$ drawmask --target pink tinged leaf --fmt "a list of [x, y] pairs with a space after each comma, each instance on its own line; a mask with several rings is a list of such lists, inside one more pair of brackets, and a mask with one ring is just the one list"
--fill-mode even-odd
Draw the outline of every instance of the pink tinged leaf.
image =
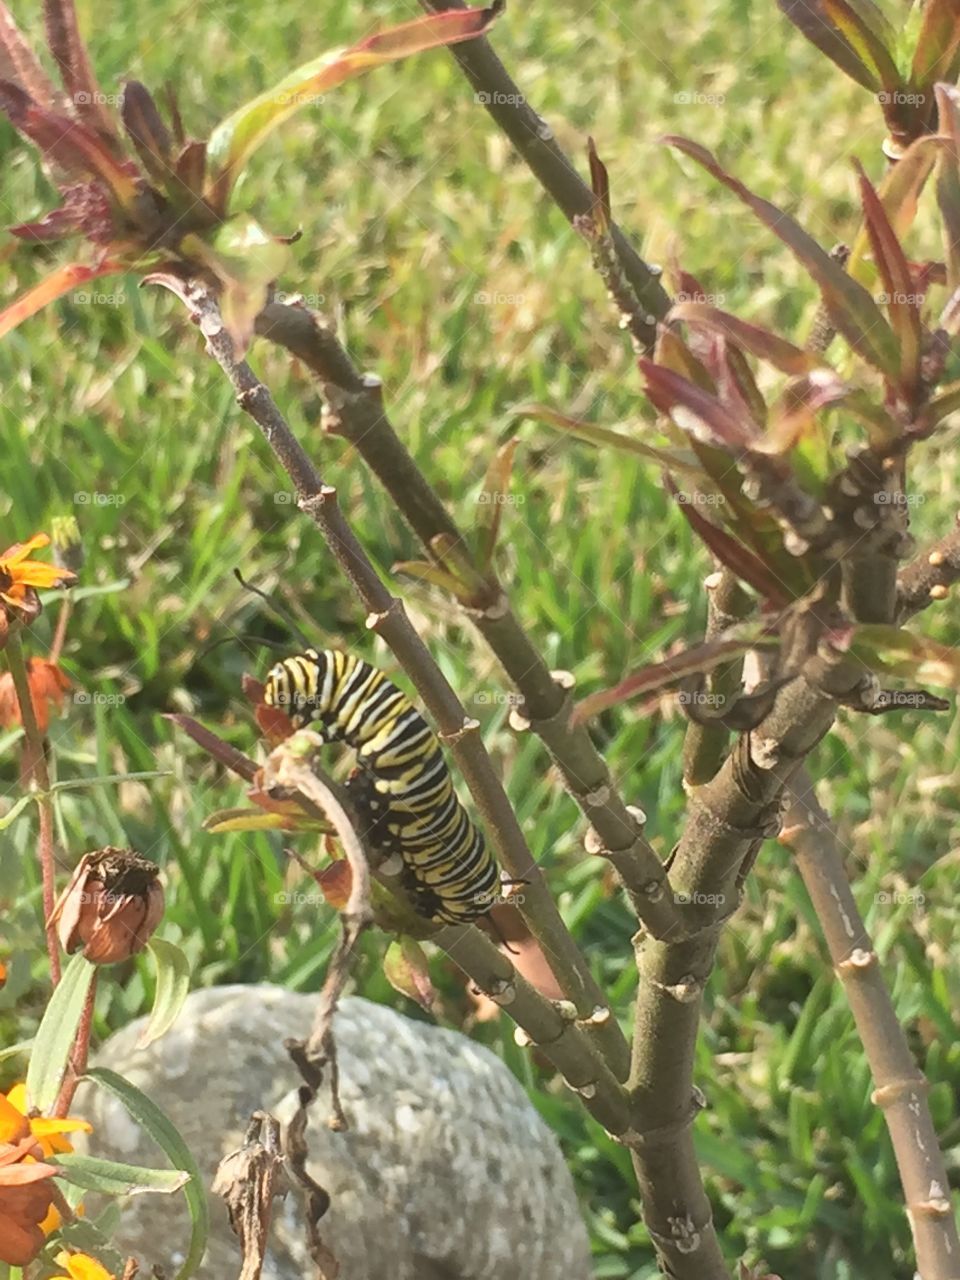
[[876, 91], [882, 86], [875, 68], [868, 65], [843, 33], [836, 25], [823, 0], [778, 0], [778, 6], [790, 22], [812, 43], [852, 79], [865, 88]]
[[65, 295], [78, 286], [98, 278], [120, 273], [127, 269], [125, 262], [106, 260], [97, 267], [89, 267], [78, 264], [69, 264], [59, 268], [0, 312], [0, 339], [50, 303]]
[[956, 79], [958, 58], [960, 54], [960, 7], [955, 0], [926, 0], [923, 7], [921, 27], [917, 40], [911, 70], [911, 83], [914, 89], [922, 92], [930, 89], [936, 80], [951, 81]]
[[757, 385], [748, 362], [739, 347], [722, 335], [714, 335], [717, 346], [717, 392], [719, 400], [736, 416], [746, 416], [760, 432], [767, 426], [767, 406]]
[[121, 107], [121, 120], [146, 170], [157, 182], [164, 183], [169, 179], [173, 158], [174, 141], [160, 115], [153, 97], [142, 83], [133, 79], [124, 85]]
[[705, 674], [752, 649], [776, 647], [777, 639], [766, 632], [762, 624], [751, 623], [734, 629], [723, 637], [691, 648], [672, 656], [666, 661], [647, 665], [632, 674], [612, 688], [587, 697], [578, 704], [573, 713], [573, 723], [582, 723], [608, 708], [638, 697], [660, 691], [697, 674]]
[[830, 370], [824, 368], [815, 370], [789, 382], [772, 412], [770, 426], [763, 440], [756, 445], [757, 451], [772, 454], [783, 454], [792, 450], [813, 425], [817, 414], [824, 409], [845, 399], [849, 393], [849, 386]]
[[490, 8], [454, 10], [429, 15], [389, 29], [354, 46], [330, 52], [296, 69], [271, 89], [239, 108], [214, 129], [208, 142], [209, 173], [207, 193], [213, 206], [223, 212], [232, 185], [248, 158], [272, 130], [305, 106], [316, 104], [326, 91], [370, 68], [408, 57], [412, 54], [474, 38], [487, 31], [503, 6], [495, 5]]
[[16, 86], [6, 82], [0, 82], [0, 106], [15, 127], [38, 147], [46, 158], [68, 173], [88, 178], [99, 178], [112, 194], [118, 205], [125, 210], [132, 210], [138, 200], [138, 188], [130, 163], [119, 163], [101, 137], [77, 121], [40, 105]]
[[672, 327], [663, 323], [658, 329], [654, 358], [656, 365], [668, 368], [685, 377], [708, 392], [716, 392], [716, 386], [712, 376], [700, 358]]
[[829, 256], [795, 220], [772, 203], [756, 195], [720, 166], [709, 151], [688, 139], [670, 134], [663, 140], [693, 159], [730, 190], [788, 247], [820, 289], [825, 307], [834, 326], [863, 358], [894, 380], [899, 372], [899, 356], [897, 340], [881, 311], [867, 290], [850, 277], [841, 265]]
[[[915, 220], [920, 195], [945, 145], [943, 138], [928, 136], [913, 142], [894, 166], [889, 167], [876, 190], [891, 225], [899, 240], [904, 238]], [[865, 224], [857, 235], [846, 267], [848, 274], [868, 286], [875, 278], [875, 269], [868, 259], [869, 237]]]
[[59, 69], [63, 84], [77, 114], [106, 139], [116, 146], [119, 142], [119, 135], [114, 121], [106, 107], [106, 99], [95, 76], [86, 46], [80, 33], [73, 0], [44, 0], [44, 13], [49, 49]]
[[857, 163], [861, 198], [866, 226], [875, 261], [884, 289], [884, 301], [900, 347], [900, 385], [911, 399], [918, 389], [922, 337], [920, 307], [910, 266], [878, 195], [861, 166]]
[[50, 211], [40, 220], [34, 223], [20, 224], [9, 228], [10, 233], [22, 239], [35, 242], [52, 242], [64, 239], [76, 234], [78, 230], [78, 216], [76, 210], [66, 206], [61, 206]]
[[57, 91], [35, 56], [32, 49], [24, 38], [6, 4], [0, 0], [0, 78], [13, 82], [43, 106], [53, 106], [57, 98]]
[[681, 302], [672, 308], [667, 318], [668, 322], [675, 319], [705, 328], [730, 338], [746, 351], [787, 374], [798, 376], [810, 371], [822, 362], [819, 357], [798, 347], [768, 330], [749, 323], [727, 312], [702, 302]]
[[638, 364], [646, 383], [648, 397], [659, 411], [668, 415], [675, 424], [697, 441], [732, 450], [745, 450], [750, 448], [758, 435], [757, 427], [745, 413], [734, 413], [718, 399], [679, 374], [659, 366], [647, 358], [640, 358]]
[[791, 589], [768, 564], [731, 533], [705, 518], [695, 502], [682, 501], [680, 492], [671, 479], [666, 477], [667, 488], [678, 500], [681, 512], [699, 539], [718, 560], [744, 582], [755, 589], [772, 607], [783, 608], [795, 595], [803, 594], [803, 584], [798, 581], [795, 590]]

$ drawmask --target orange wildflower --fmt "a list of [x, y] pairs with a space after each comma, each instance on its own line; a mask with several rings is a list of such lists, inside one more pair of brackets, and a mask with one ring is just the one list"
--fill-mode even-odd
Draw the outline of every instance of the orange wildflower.
[[[41, 658], [30, 658], [26, 664], [28, 683], [35, 716], [40, 733], [45, 734], [49, 726], [51, 704], [56, 706], [58, 712], [62, 709], [65, 691], [70, 688], [70, 681], [57, 663]], [[0, 728], [9, 728], [22, 723], [21, 710], [11, 672], [0, 673]]]
[[69, 585], [77, 579], [72, 571], [57, 565], [29, 559], [33, 552], [49, 545], [50, 540], [47, 534], [39, 533], [24, 543], [13, 545], [0, 555], [0, 647], [4, 646], [11, 621], [19, 620], [30, 622], [37, 617], [41, 608], [37, 590]]
[[0, 1262], [15, 1266], [23, 1266], [37, 1256], [45, 1241], [43, 1226], [52, 1209], [53, 1193], [49, 1182], [57, 1172], [55, 1167], [37, 1160], [40, 1150], [29, 1121], [0, 1094]]
[[57, 1265], [64, 1268], [65, 1273], [51, 1277], [51, 1280], [115, 1280], [115, 1278], [99, 1261], [84, 1253], [69, 1253], [64, 1251], [56, 1255], [55, 1261]]

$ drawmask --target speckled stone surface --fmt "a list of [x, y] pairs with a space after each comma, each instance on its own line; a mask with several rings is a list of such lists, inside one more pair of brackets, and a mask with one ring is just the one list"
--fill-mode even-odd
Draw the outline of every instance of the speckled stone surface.
[[[588, 1243], [571, 1180], [556, 1142], [511, 1074], [493, 1054], [456, 1033], [418, 1022], [359, 998], [344, 999], [336, 1020], [343, 1103], [352, 1128], [346, 1133], [329, 1132], [323, 1098], [314, 1105], [309, 1141], [312, 1174], [330, 1193], [333, 1203], [321, 1226], [341, 1265], [340, 1280], [586, 1280], [590, 1275]], [[142, 1021], [127, 1026], [102, 1046], [96, 1061], [121, 1072], [169, 1113], [200, 1163], [208, 1188], [220, 1156], [238, 1147], [251, 1112], [262, 1107], [286, 1121], [295, 1106], [296, 1074], [283, 1048], [283, 1039], [307, 1033], [316, 999], [267, 985], [214, 988], [191, 993], [173, 1030], [144, 1051], [134, 1049]], [[125, 1206], [118, 1247], [173, 1272], [188, 1235], [183, 1197], [140, 1196]], [[95, 1125], [90, 1151], [135, 1163], [162, 1164], [164, 1159], [111, 1097], [86, 1087], [74, 1107]], [[303, 1244], [298, 1199], [293, 1193], [277, 1204], [264, 1280], [301, 1280], [314, 1274]], [[221, 1201], [211, 1197], [212, 1239], [201, 1274], [204, 1280], [236, 1280], [239, 1256]]]

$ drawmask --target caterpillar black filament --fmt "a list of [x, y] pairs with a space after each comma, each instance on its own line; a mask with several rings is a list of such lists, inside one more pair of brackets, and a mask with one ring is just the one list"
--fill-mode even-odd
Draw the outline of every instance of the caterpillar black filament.
[[370, 823], [368, 838], [380, 852], [400, 854], [404, 869], [404, 881], [419, 913], [436, 923], [465, 923], [484, 915], [500, 897], [499, 870], [480, 833], [460, 803], [436, 736], [408, 698], [377, 669], [357, 657], [341, 651], [308, 649], [273, 666], [264, 686], [264, 702], [285, 711], [297, 728], [309, 725], [327, 742], [342, 742], [356, 751], [358, 772], [348, 785], [357, 813]]

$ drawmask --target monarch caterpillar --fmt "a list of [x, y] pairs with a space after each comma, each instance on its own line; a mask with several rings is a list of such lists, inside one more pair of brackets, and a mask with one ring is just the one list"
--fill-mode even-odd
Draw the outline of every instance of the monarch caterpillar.
[[358, 770], [347, 786], [360, 816], [370, 823], [369, 840], [381, 853], [399, 853], [404, 867], [404, 881], [419, 912], [436, 923], [461, 924], [484, 916], [500, 896], [498, 868], [483, 839], [457, 797], [441, 748], [431, 728], [405, 695], [377, 669], [357, 657], [338, 650], [308, 649], [274, 665], [264, 685], [264, 702], [285, 711], [298, 729], [309, 724], [327, 742], [342, 742], [355, 750]]

